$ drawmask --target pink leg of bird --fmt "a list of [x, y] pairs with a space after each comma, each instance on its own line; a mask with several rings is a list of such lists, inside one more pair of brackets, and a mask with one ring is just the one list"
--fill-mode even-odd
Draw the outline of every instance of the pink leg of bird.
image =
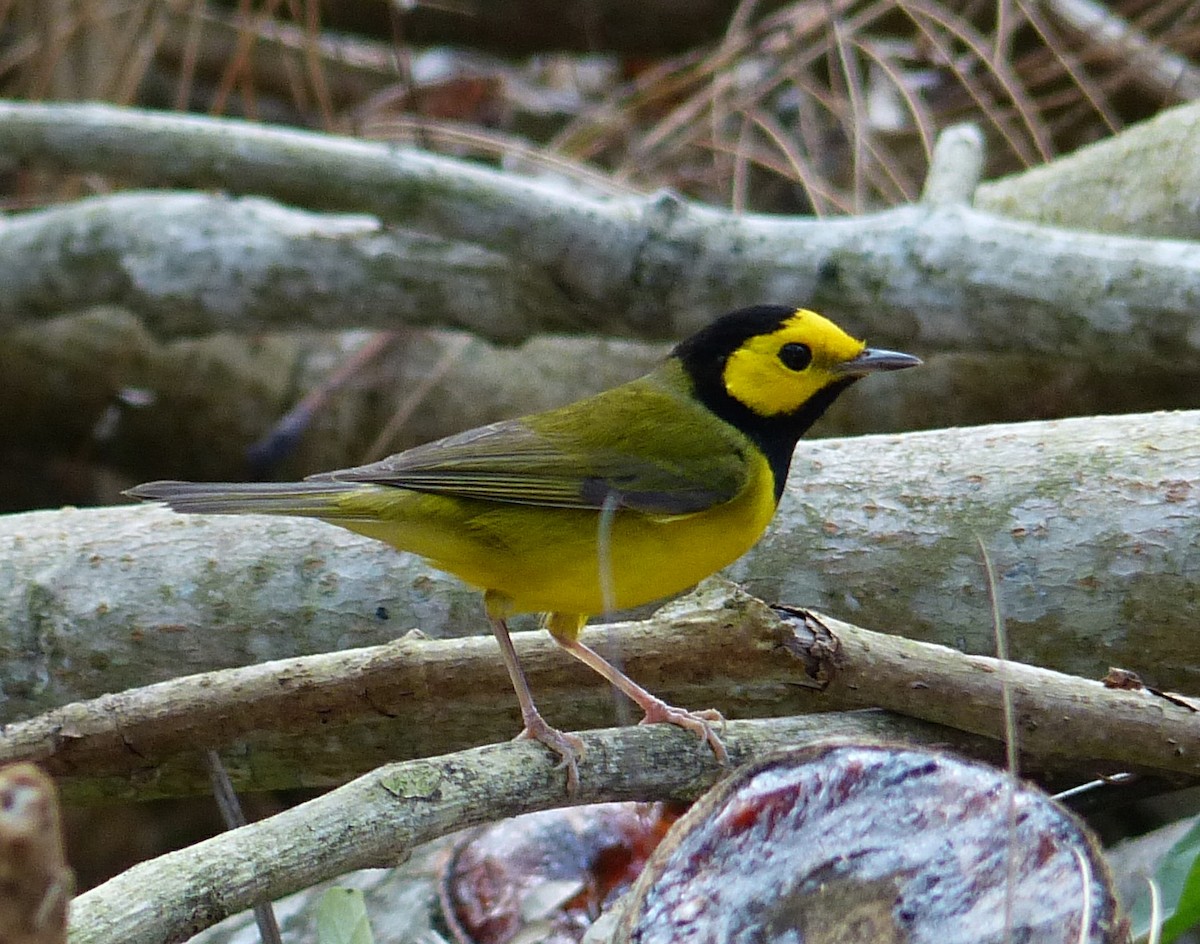
[[558, 644], [573, 656], [595, 671], [623, 693], [643, 710], [644, 716], [639, 724], [670, 723], [692, 732], [709, 745], [720, 764], [727, 765], [729, 760], [727, 751], [713, 725], [725, 726], [725, 719], [718, 710], [690, 711], [671, 706], [643, 688], [593, 650], [575, 638], [581, 628], [582, 622], [572, 634], [569, 628], [561, 625], [562, 615], [553, 613], [547, 621], [547, 627]]
[[499, 644], [503, 658], [520, 705], [524, 728], [517, 738], [538, 740], [561, 758], [560, 767], [566, 769], [568, 794], [574, 794], [579, 788], [578, 761], [585, 756], [584, 744], [579, 738], [556, 729], [548, 724], [535, 706], [529, 686], [514, 649], [505, 620], [496, 616], [489, 616], [493, 632]]

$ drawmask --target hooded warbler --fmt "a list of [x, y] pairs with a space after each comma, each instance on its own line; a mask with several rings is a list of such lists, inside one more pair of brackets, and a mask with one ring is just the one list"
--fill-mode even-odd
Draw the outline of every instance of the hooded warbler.
[[164, 481], [144, 484], [126, 493], [136, 498], [162, 501], [178, 512], [283, 514], [316, 517], [416, 554], [483, 591], [485, 608], [521, 705], [525, 737], [536, 738], [562, 757], [571, 791], [577, 786], [580, 739], [552, 728], [537, 710], [508, 635], [507, 616], [534, 611], [559, 644], [622, 691], [646, 712], [642, 723], [670, 722], [701, 735], [723, 763], [727, 754], [712, 724], [722, 720], [718, 711], [691, 712], [670, 706], [642, 688], [578, 639], [588, 616], [651, 602], [684, 590], [740, 557], [758, 540], [777, 509], [797, 440], [850, 384], [866, 374], [917, 366], [918, 357], [866, 347], [817, 313], [778, 306], [756, 306], [725, 315], [678, 345], [660, 367], [641, 378], [560, 408], [492, 424], [414, 448], [368, 465], [316, 475], [297, 483], [208, 484]]

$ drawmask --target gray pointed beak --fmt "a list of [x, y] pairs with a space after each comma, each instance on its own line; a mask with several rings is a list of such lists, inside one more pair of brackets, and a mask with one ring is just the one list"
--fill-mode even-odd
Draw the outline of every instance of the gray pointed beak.
[[923, 363], [921, 359], [912, 355], [882, 349], [866, 348], [860, 354], [838, 366], [838, 372], [853, 376], [862, 376], [870, 373], [899, 370], [917, 366]]

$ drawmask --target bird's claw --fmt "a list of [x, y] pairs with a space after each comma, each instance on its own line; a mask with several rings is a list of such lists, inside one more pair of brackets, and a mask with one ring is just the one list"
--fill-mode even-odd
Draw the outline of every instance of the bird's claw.
[[534, 719], [527, 719], [524, 729], [513, 740], [536, 740], [544, 745], [560, 757], [560, 762], [555, 769], [565, 769], [567, 780], [567, 795], [574, 795], [578, 790], [580, 781], [577, 763], [586, 757], [586, 749], [582, 740], [576, 736], [559, 730], [550, 726], [539, 715]]
[[638, 724], [670, 723], [693, 733], [709, 745], [718, 762], [723, 766], [727, 766], [729, 762], [728, 753], [714, 726], [718, 726], [723, 733], [727, 722], [722, 714], [715, 709], [692, 711], [678, 708], [657, 700], [645, 708], [645, 716]]

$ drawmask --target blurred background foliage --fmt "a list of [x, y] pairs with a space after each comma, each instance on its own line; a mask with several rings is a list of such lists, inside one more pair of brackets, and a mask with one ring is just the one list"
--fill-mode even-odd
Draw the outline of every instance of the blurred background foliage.
[[[1200, 91], [1200, 8], [1186, 0], [959, 0], [809, 0], [794, 3], [706, 0], [437, 0], [325, 0], [10, 0], [0, 5], [0, 91], [13, 98], [88, 100], [243, 117], [419, 145], [430, 150], [588, 177], [599, 187], [668, 188], [711, 203], [765, 212], [829, 214], [859, 212], [916, 198], [936, 132], [952, 123], [972, 119], [988, 134], [988, 177], [1020, 170], [1106, 136]], [[16, 178], [5, 188], [9, 207], [46, 201], [48, 181]], [[105, 187], [104, 181], [77, 181], [81, 189]]]

